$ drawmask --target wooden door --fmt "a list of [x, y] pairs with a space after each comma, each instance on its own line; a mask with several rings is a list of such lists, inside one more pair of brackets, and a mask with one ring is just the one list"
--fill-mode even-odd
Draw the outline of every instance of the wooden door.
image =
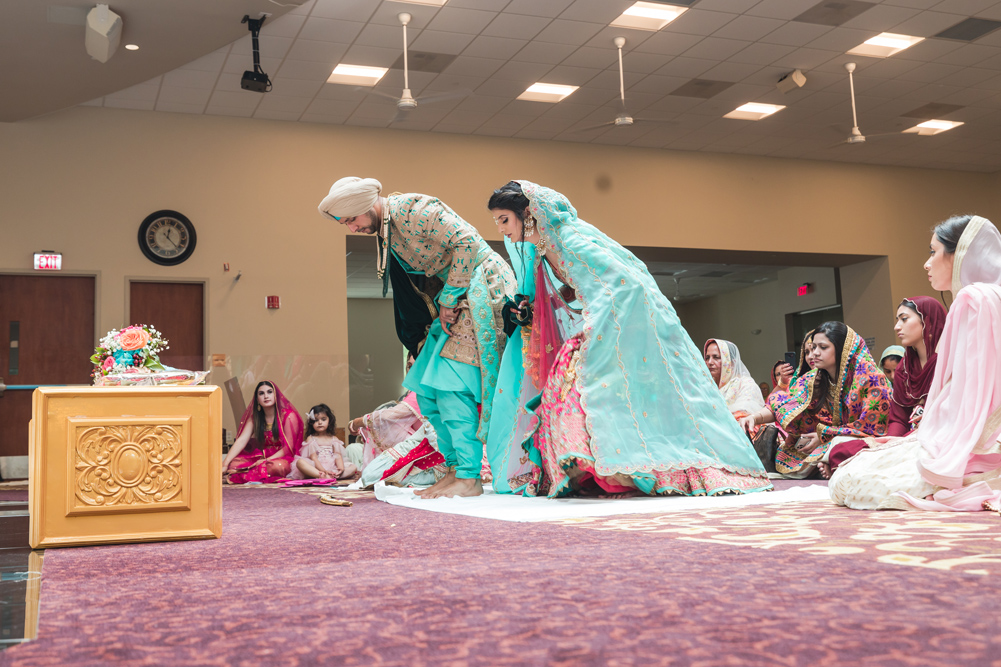
[[148, 324], [160, 331], [169, 343], [169, 348], [159, 355], [161, 362], [166, 365], [188, 370], [205, 370], [204, 335], [204, 283], [147, 282], [133, 281], [130, 285], [130, 307], [129, 324]]
[[[7, 385], [65, 384], [92, 384], [92, 365], [89, 359], [95, 348], [95, 279], [90, 277], [39, 275], [0, 275], [0, 375]], [[22, 456], [28, 454], [28, 424], [31, 414], [31, 390], [7, 390], [0, 399], [0, 456]]]

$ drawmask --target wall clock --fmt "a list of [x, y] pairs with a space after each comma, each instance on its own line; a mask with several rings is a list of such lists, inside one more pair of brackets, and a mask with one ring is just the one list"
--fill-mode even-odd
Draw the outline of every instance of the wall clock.
[[139, 246], [145, 256], [154, 263], [169, 266], [180, 264], [189, 258], [195, 249], [197, 238], [195, 228], [187, 217], [177, 211], [167, 210], [159, 210], [147, 216], [140, 225], [138, 233]]

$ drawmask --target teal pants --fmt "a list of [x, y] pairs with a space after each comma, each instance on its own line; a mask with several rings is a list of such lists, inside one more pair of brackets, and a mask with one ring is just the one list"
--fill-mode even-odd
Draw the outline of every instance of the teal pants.
[[479, 478], [481, 473], [483, 446], [477, 435], [479, 416], [477, 402], [474, 396], [467, 392], [436, 392], [434, 397], [425, 394], [417, 394], [418, 402], [422, 413], [431, 423], [437, 433], [439, 450], [450, 467], [455, 467], [457, 478], [470, 479]]
[[430, 421], [437, 434], [439, 450], [450, 467], [455, 467], [457, 477], [467, 479], [479, 478], [482, 469], [483, 443], [478, 439], [479, 417], [478, 407], [481, 384], [479, 368], [441, 357], [440, 353], [448, 337], [436, 319], [428, 333], [428, 339], [404, 381], [404, 388], [416, 392], [421, 413]]

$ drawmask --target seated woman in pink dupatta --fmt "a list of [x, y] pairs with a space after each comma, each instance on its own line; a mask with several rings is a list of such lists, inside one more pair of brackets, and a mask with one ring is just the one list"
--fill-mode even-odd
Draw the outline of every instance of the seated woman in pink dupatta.
[[[937, 360], [937, 347], [943, 331], [947, 314], [943, 305], [936, 299], [926, 296], [917, 296], [903, 300], [897, 310], [895, 329], [905, 353], [894, 374], [889, 420], [886, 436], [901, 437], [912, 432], [918, 425], [923, 415], [924, 407], [931, 385]], [[835, 445], [831, 450], [828, 463], [821, 462], [820, 467], [825, 478], [842, 463], [868, 446], [865, 439], [857, 439]]]
[[873, 360], [862, 338], [854, 331], [841, 322], [826, 322], [813, 331], [812, 368], [793, 383], [787, 392], [775, 392], [770, 396], [768, 408], [741, 420], [746, 430], [745, 421], [760, 424], [776, 421], [788, 435], [776, 454], [776, 471], [788, 477], [803, 479], [812, 475], [826, 458], [832, 446], [844, 441], [885, 434], [890, 406], [890, 390], [887, 378]]
[[262, 381], [256, 386], [253, 399], [241, 419], [237, 438], [223, 462], [223, 474], [229, 484], [243, 484], [255, 482], [269, 483], [281, 480], [291, 472], [291, 465], [303, 442], [304, 424], [302, 418], [292, 405], [270, 381]]
[[938, 358], [919, 428], [905, 437], [873, 440], [869, 447], [841, 465], [832, 476], [829, 488], [833, 502], [856, 509], [911, 509], [957, 511], [975, 511], [996, 507], [1001, 501], [1001, 444], [1001, 355], [997, 346], [1001, 336], [1001, 234], [991, 222], [979, 216], [956, 216], [937, 226], [931, 240], [931, 256], [925, 264], [933, 290], [951, 289], [955, 299], [948, 314], [938, 347]]

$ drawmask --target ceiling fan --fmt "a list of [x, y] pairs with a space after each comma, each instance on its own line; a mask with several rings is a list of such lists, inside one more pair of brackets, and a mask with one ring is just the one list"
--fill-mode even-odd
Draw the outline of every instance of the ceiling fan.
[[848, 72], [849, 78], [853, 123], [850, 133], [847, 139], [837, 142], [833, 147], [849, 144], [858, 144], [865, 143], [867, 139], [890, 136], [900, 136], [902, 132], [894, 132], [874, 134], [866, 136], [862, 134], [858, 126], [856, 104], [854, 88], [853, 74], [856, 68], [856, 63], [850, 62], [844, 65], [845, 70]]
[[640, 122], [646, 123], [650, 122], [665, 123], [670, 123], [674, 122], [665, 119], [643, 118], [631, 116], [626, 107], [626, 103], [624, 91], [623, 59], [622, 50], [627, 41], [624, 37], [619, 36], [614, 38], [613, 43], [617, 48], [618, 54], [618, 62], [620, 86], [620, 112], [613, 120], [595, 125], [574, 130], [574, 132], [584, 132], [604, 128], [611, 126], [622, 127], [628, 127]]
[[402, 12], [396, 15], [403, 28], [403, 48], [404, 86], [401, 96], [397, 97], [375, 89], [366, 89], [365, 92], [390, 99], [394, 101], [398, 110], [396, 115], [390, 123], [395, 123], [405, 119], [408, 113], [417, 108], [419, 102], [427, 104], [465, 97], [472, 95], [472, 91], [467, 89], [420, 96], [415, 98], [412, 94], [409, 85], [409, 73], [407, 27], [413, 17], [409, 12]]

